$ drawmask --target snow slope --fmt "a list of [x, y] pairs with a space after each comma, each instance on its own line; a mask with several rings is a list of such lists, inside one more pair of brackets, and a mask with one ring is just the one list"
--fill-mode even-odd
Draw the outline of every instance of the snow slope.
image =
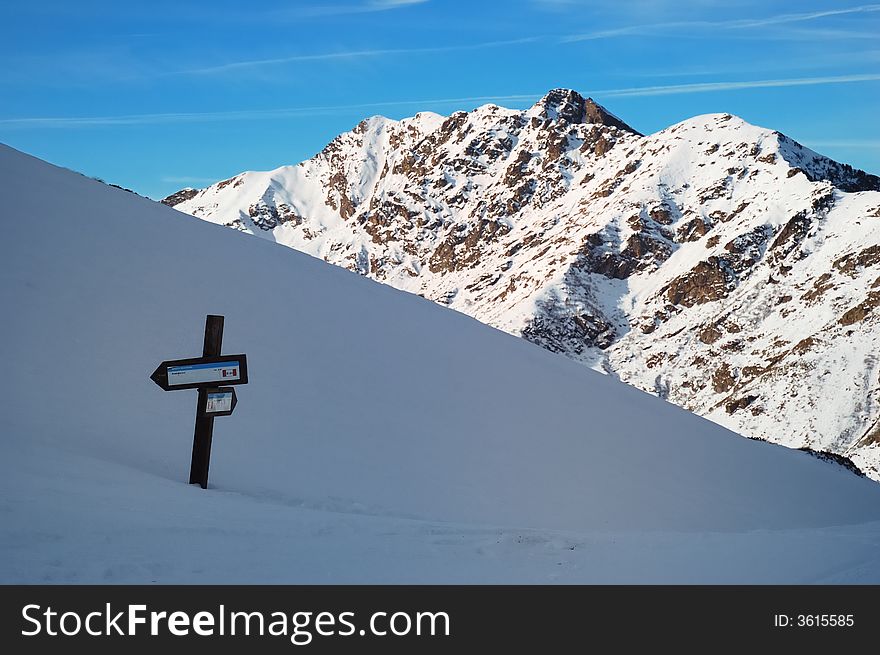
[[[465, 316], [267, 241], [248, 238], [3, 147], [0, 151], [3, 233], [0, 243], [0, 341], [5, 345], [0, 410], [0, 582], [880, 582], [880, 485], [806, 454], [737, 436], [714, 423]], [[147, 377], [161, 359], [199, 355], [205, 314], [225, 314], [224, 352], [247, 352], [251, 384], [239, 388], [235, 415], [216, 420], [209, 491], [187, 485], [195, 392], [162, 392]]]
[[425, 113], [398, 121], [373, 116], [337, 138], [312, 159], [272, 171], [243, 173], [202, 190], [185, 190], [163, 201], [186, 213], [261, 236], [443, 304], [601, 370], [743, 434], [790, 446], [829, 450], [852, 459], [868, 475], [880, 480], [880, 361], [880, 251], [880, 179], [817, 154], [781, 134], [725, 113], [697, 116], [645, 137], [574, 91], [557, 88], [525, 112], [487, 105], [446, 117]]

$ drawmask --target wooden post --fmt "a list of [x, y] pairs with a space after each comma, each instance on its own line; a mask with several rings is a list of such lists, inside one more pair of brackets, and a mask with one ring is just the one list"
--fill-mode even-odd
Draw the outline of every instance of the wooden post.
[[[203, 489], [207, 488], [214, 417], [206, 415], [207, 399], [207, 389], [199, 388], [198, 394], [190, 477], [189, 484], [199, 484]], [[224, 320], [224, 316], [208, 315], [206, 321], [203, 350], [203, 357], [219, 356], [221, 352]]]

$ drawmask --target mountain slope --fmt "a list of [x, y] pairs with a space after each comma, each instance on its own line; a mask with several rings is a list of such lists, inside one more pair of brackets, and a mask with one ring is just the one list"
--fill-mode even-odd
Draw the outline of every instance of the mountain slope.
[[[295, 252], [182, 216], [166, 208], [0, 146], [4, 238], [0, 243], [0, 301], [7, 310], [0, 332], [5, 348], [0, 418], [0, 580], [7, 582], [75, 581], [200, 582], [489, 581], [880, 581], [880, 486], [806, 454], [740, 437], [675, 406], [456, 313]], [[225, 314], [224, 351], [248, 353], [250, 384], [239, 388], [236, 413], [216, 421], [209, 491], [187, 485], [195, 394], [162, 392], [147, 377], [161, 359], [198, 355], [206, 313]], [[38, 197], [41, 231], [30, 225]]]
[[880, 179], [818, 155], [779, 133], [755, 126], [728, 114], [700, 116], [645, 137], [593, 102], [572, 91], [555, 90], [526, 112], [489, 105], [445, 118], [425, 112], [398, 122], [375, 116], [340, 136], [309, 161], [267, 172], [247, 172], [202, 190], [187, 189], [164, 201], [183, 212], [259, 235], [448, 306], [613, 375], [744, 434], [791, 446], [828, 450], [851, 457], [866, 473], [880, 480], [880, 421], [877, 306], [880, 296]]

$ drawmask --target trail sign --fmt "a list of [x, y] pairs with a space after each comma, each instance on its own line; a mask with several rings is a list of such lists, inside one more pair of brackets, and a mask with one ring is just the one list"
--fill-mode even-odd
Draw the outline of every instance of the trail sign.
[[198, 389], [198, 397], [190, 475], [190, 484], [199, 484], [203, 489], [207, 488], [208, 473], [212, 441], [214, 417], [231, 415], [237, 403], [234, 387], [217, 385], [239, 385], [248, 383], [247, 358], [244, 354], [220, 356], [221, 351], [224, 316], [207, 315], [202, 357], [163, 361], [149, 377], [165, 391]]
[[207, 389], [207, 400], [205, 413], [210, 416], [227, 416], [232, 414], [237, 403], [235, 391], [233, 387], [223, 387], [219, 388]]
[[219, 384], [230, 385], [247, 384], [247, 359], [245, 354], [207, 357], [163, 361], [151, 375], [152, 380], [166, 391], [213, 387]]

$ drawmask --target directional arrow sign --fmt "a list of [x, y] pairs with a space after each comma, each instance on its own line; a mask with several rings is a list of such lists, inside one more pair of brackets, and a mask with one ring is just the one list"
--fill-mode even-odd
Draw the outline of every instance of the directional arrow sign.
[[224, 319], [223, 315], [208, 315], [206, 319], [202, 357], [167, 361], [163, 361], [151, 375], [151, 379], [165, 391], [198, 389], [192, 456], [189, 482], [199, 484], [203, 489], [207, 489], [214, 417], [231, 415], [236, 405], [236, 395], [232, 386], [219, 386], [248, 384], [247, 359], [245, 354], [221, 356]]
[[205, 411], [205, 415], [210, 417], [223, 416], [228, 416], [232, 414], [237, 403], [235, 391], [233, 387], [219, 387], [217, 388], [210, 388], [206, 390], [207, 397]]
[[152, 380], [165, 391], [211, 388], [219, 384], [228, 385], [248, 384], [246, 354], [235, 355], [213, 356], [176, 360], [163, 361], [151, 375]]

